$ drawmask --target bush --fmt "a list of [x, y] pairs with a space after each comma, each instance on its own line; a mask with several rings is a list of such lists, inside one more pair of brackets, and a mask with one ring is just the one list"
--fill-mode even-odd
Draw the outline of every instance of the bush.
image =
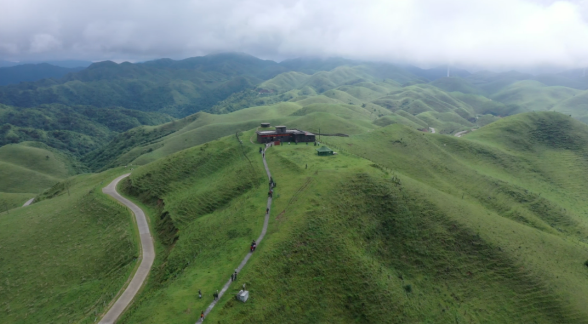
[[406, 293], [411, 293], [412, 291], [412, 286], [410, 285], [406, 285], [403, 287]]

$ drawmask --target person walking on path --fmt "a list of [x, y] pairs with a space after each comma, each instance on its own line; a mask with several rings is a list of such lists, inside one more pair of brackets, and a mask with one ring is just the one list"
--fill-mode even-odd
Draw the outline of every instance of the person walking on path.
[[198, 290], [199, 298], [200, 300], [202, 298], [202, 294], [200, 289]]
[[237, 270], [235, 270], [234, 275], [234, 281], [238, 280], [237, 279], [237, 273], [238, 275]]
[[200, 316], [201, 322], [203, 322], [204, 316], [204, 311], [202, 311]]

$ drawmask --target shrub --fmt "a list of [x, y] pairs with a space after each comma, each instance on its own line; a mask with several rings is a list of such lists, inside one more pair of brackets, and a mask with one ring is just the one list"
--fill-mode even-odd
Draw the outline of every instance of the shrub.
[[409, 283], [409, 285], [406, 285], [403, 287], [406, 293], [411, 293], [412, 291], [412, 287]]

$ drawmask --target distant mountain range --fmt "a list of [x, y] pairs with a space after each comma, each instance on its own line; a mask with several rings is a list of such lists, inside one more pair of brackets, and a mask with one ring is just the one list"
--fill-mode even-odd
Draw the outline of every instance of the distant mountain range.
[[26, 64], [0, 68], [0, 86], [12, 84], [17, 84], [23, 82], [29, 82], [36, 81], [47, 78], [60, 78], [71, 72], [76, 72], [84, 69], [84, 67], [69, 68], [57, 66], [46, 63], [42, 63], [38, 64]]
[[60, 67], [71, 68], [76, 68], [80, 67], [83, 68], [87, 67], [93, 63], [91, 61], [77, 60], [57, 60], [35, 61], [24, 61], [18, 62], [12, 61], [0, 60], [0, 67], [9, 67], [28, 64], [40, 64], [45, 63], [56, 66]]
[[588, 123], [588, 80], [581, 69], [537, 76], [514, 71], [497, 73], [486, 71], [472, 73], [452, 67], [447, 78], [447, 66], [429, 69], [378, 62], [366, 62], [337, 58], [304, 58], [275, 62], [240, 53], [223, 53], [179, 60], [161, 59], [140, 63], [116, 63], [109, 61], [94, 63], [85, 68], [66, 68], [43, 63], [0, 68], [0, 84], [21, 82], [0, 87], [0, 145], [35, 140], [80, 156], [99, 148], [119, 133], [141, 125], [154, 125], [177, 118], [183, 118], [204, 111], [215, 114], [223, 114], [251, 107], [270, 106], [282, 102], [291, 102], [304, 107], [318, 104], [356, 106], [369, 110], [377, 126], [400, 123], [419, 129], [435, 128], [438, 133], [451, 133], [485, 125], [501, 117], [523, 112], [552, 110], [562, 112]]

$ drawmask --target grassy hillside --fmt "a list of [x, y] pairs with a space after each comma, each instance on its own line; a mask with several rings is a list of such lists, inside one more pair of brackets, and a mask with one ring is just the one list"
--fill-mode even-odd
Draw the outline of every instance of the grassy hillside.
[[446, 78], [441, 78], [431, 82], [431, 86], [432, 85], [447, 92], [460, 92], [466, 94], [477, 94], [481, 93], [481, 90], [472, 85], [468, 80], [462, 78], [456, 77], [444, 77]]
[[[63, 179], [78, 173], [86, 171], [86, 168], [72, 156], [60, 152], [41, 143], [33, 142], [24, 142], [19, 144], [11, 144], [0, 147], [0, 198], [8, 199], [10, 196], [4, 196], [5, 193], [14, 193], [27, 194], [31, 198]], [[23, 196], [18, 196], [19, 202]]]
[[[338, 152], [336, 156], [318, 157], [313, 145], [288, 145], [270, 148], [266, 157], [277, 185], [268, 234], [235, 283], [206, 320], [214, 322], [337, 322], [348, 321], [404, 323], [408, 322], [583, 323], [587, 317], [585, 307], [588, 285], [586, 278], [588, 223], [583, 202], [588, 164], [584, 161], [588, 140], [588, 126], [561, 114], [536, 112], [504, 118], [462, 138], [419, 132], [398, 123], [343, 138], [327, 136], [322, 140]], [[182, 151], [136, 169], [125, 190], [148, 206], [162, 254], [145, 292], [124, 317], [122, 323], [182, 323], [195, 321], [247, 251], [248, 243], [260, 233], [267, 191], [257, 145], [246, 141], [254, 132], [248, 131], [240, 135], [243, 145], [233, 135]], [[231, 296], [245, 283], [252, 296], [246, 304], [236, 302]], [[196, 298], [199, 289], [203, 291], [204, 299]], [[295, 114], [306, 113], [300, 108]]]
[[507, 104], [515, 104], [529, 111], [538, 111], [551, 110], [555, 105], [572, 97], [581, 91], [575, 89], [563, 87], [549, 87], [537, 81], [520, 81], [512, 84], [491, 96], [491, 99]]
[[70, 155], [49, 147], [42, 143], [34, 142], [25, 142], [17, 144], [11, 144], [0, 147], [0, 211], [3, 211], [21, 206], [27, 201], [58, 182], [71, 176], [79, 173], [86, 172], [87, 168], [80, 163], [76, 158]]
[[567, 114], [585, 123], [588, 123], [588, 91], [584, 91], [579, 93], [575, 96], [562, 101], [553, 107], [552, 110]]
[[[358, 134], [378, 127], [373, 122], [380, 116], [391, 113], [382, 107], [367, 105], [345, 105], [335, 100], [332, 104], [313, 103], [306, 105], [297, 102], [284, 102], [268, 106], [253, 107], [236, 111], [226, 114], [212, 114], [201, 112], [177, 121], [169, 123], [156, 127], [145, 127], [134, 129], [120, 135], [103, 148], [85, 156], [82, 160], [95, 170], [99, 170], [110, 167], [131, 164], [143, 165], [176, 152], [232, 134], [238, 131], [245, 131], [259, 126], [261, 122], [269, 122], [273, 125], [284, 124], [291, 128], [298, 128], [313, 132], [332, 133]], [[254, 136], [248, 136], [244, 141], [256, 140]], [[416, 125], [407, 121], [406, 124]]]
[[2, 323], [94, 323], [97, 316], [101, 313], [123, 285], [134, 266], [138, 251], [134, 238], [132, 216], [125, 208], [100, 192], [103, 186], [125, 170], [118, 169], [99, 174], [78, 176], [72, 179], [69, 196], [62, 183], [53, 187], [43, 195], [44, 200], [25, 208], [19, 208], [0, 214], [0, 294]]

